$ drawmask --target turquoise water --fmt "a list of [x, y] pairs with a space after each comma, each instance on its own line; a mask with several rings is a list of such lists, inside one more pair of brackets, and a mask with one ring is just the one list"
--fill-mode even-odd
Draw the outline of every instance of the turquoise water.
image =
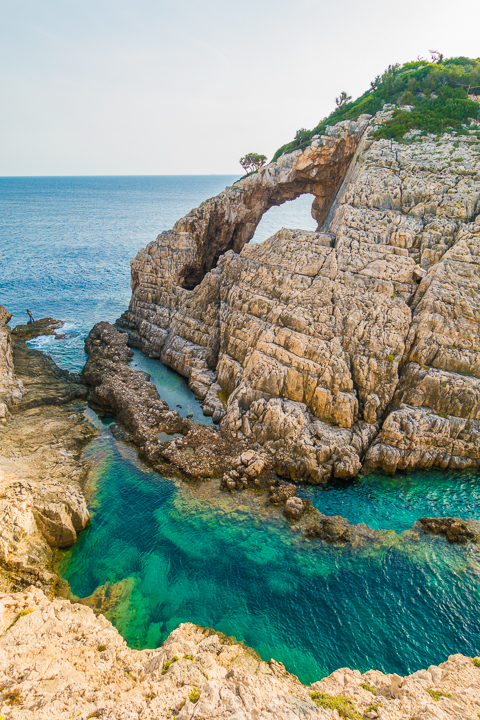
[[[141, 466], [129, 449], [115, 442], [107, 429], [88, 450], [96, 465], [92, 523], [71, 551], [62, 554], [61, 569], [76, 596], [87, 596], [102, 584], [128, 581], [124, 599], [110, 617], [132, 647], [157, 647], [180, 622], [190, 621], [234, 635], [256, 649], [266, 661], [272, 656], [309, 683], [344, 665], [365, 671], [371, 667], [402, 674], [442, 661], [454, 651], [474, 655], [480, 647], [478, 609], [480, 598], [480, 553], [473, 547], [451, 546], [440, 538], [423, 538], [418, 542], [401, 541], [382, 548], [334, 548], [318, 541], [306, 541], [291, 528], [278, 511], [266, 513], [264, 496], [219, 493], [215, 481], [198, 487], [166, 481]], [[453, 475], [448, 482], [437, 473], [411, 475], [411, 493], [405, 485], [399, 497], [389, 491], [376, 493], [377, 513], [385, 515], [385, 506], [393, 524], [411, 524], [418, 516], [415, 505], [416, 487], [436, 487], [449, 498], [457, 498], [457, 484]], [[348, 495], [348, 513], [361, 514], [365, 499], [353, 492]], [[466, 495], [478, 511], [478, 482], [468, 493], [468, 478], [464, 478]], [[335, 495], [335, 490], [315, 490], [315, 499]]]
[[311, 500], [318, 510], [327, 515], [340, 515], [346, 518], [352, 523], [364, 523], [375, 529], [390, 529], [401, 532], [407, 529], [421, 516], [459, 516], [463, 518], [480, 518], [480, 473], [471, 469], [461, 472], [433, 470], [406, 474], [398, 473], [394, 476], [375, 474], [360, 476], [352, 481], [344, 481], [334, 480], [322, 491], [300, 485], [298, 494]]
[[188, 388], [187, 380], [178, 374], [163, 365], [156, 360], [148, 357], [139, 351], [135, 350], [131, 365], [135, 368], [147, 372], [150, 376], [151, 380], [156, 386], [162, 398], [183, 417], [191, 414], [196, 422], [206, 425], [213, 424], [212, 418], [204, 415], [200, 403]]
[[[267, 511], [264, 495], [219, 493], [217, 482], [189, 486], [162, 479], [139, 464], [133, 451], [115, 440], [105, 425], [102, 435], [87, 448], [93, 468], [89, 494], [93, 520], [72, 550], [62, 554], [61, 567], [75, 594], [86, 596], [105, 583], [117, 584], [122, 598], [109, 616], [133, 647], [157, 646], [179, 622], [190, 620], [232, 634], [254, 647], [266, 660], [273, 656], [309, 682], [343, 665], [365, 670], [371, 667], [404, 673], [441, 661], [453, 652], [478, 653], [480, 649], [478, 611], [480, 584], [480, 555], [475, 546], [455, 547], [440, 538], [395, 541], [387, 547], [335, 548], [302, 538], [277, 511]], [[27, 306], [39, 317], [49, 315], [66, 320], [67, 341], [41, 337], [32, 344], [47, 351], [64, 368], [78, 371], [84, 363], [83, 339], [95, 321], [116, 319], [129, 301], [129, 262], [138, 250], [191, 209], [232, 182], [232, 177], [180, 178], [0, 178], [0, 302], [14, 312], [13, 324], [24, 320]], [[401, 533], [422, 515], [457, 515], [480, 518], [479, 475], [474, 473], [426, 472], [388, 478], [380, 475], [361, 477], [353, 483], [336, 482], [324, 489], [300, 489], [321, 511]], [[183, 415], [193, 413], [197, 421], [209, 423], [182, 378], [137, 352], [132, 363], [150, 373], [162, 396]], [[308, 227], [309, 197], [269, 212], [254, 241], [261, 241], [281, 227]]]

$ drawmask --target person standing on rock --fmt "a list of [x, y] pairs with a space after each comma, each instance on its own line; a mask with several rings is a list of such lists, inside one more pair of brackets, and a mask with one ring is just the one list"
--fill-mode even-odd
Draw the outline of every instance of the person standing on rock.
[[28, 308], [26, 311], [29, 317], [28, 324], [33, 324], [34, 320], [33, 316], [30, 310]]

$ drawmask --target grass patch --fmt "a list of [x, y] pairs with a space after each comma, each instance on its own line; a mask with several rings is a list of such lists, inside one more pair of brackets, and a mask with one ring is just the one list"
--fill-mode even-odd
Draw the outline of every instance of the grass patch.
[[176, 656], [175, 656], [170, 660], [168, 660], [165, 664], [164, 669], [163, 667], [162, 674], [165, 675], [171, 665], [175, 662], [179, 660], [180, 659]]
[[480, 660], [477, 658], [473, 658], [473, 664], [478, 668], [480, 668]]
[[201, 690], [200, 690], [195, 686], [194, 686], [192, 691], [189, 695], [188, 698], [194, 705], [200, 698], [201, 694]]
[[366, 683], [361, 683], [361, 687], [374, 695], [376, 695], [376, 691], [370, 684]]
[[376, 713], [380, 707], [382, 707], [381, 703], [375, 703], [370, 705], [366, 708], [365, 713], [371, 712], [375, 711]]
[[311, 692], [309, 694], [314, 703], [319, 707], [327, 709], [336, 710], [341, 718], [345, 718], [348, 720], [361, 720], [361, 716], [356, 711], [352, 701], [348, 698], [342, 695], [334, 696], [320, 692]]
[[22, 617], [26, 615], [30, 614], [34, 611], [33, 610], [25, 609], [18, 613], [18, 614], [14, 621], [10, 624], [6, 630], [7, 631], [12, 627], [13, 627], [18, 620]]
[[189, 661], [194, 661], [194, 657], [191, 655], [185, 655], [184, 654], [183, 659], [191, 660]]
[[426, 691], [435, 701], [439, 701], [442, 697], [451, 698], [452, 698], [452, 695], [448, 693], [445, 693], [441, 691], [430, 689], [426, 689]]
[[20, 689], [16, 689], [11, 691], [4, 693], [3, 698], [4, 702], [9, 705], [13, 706], [22, 704], [22, 695]]

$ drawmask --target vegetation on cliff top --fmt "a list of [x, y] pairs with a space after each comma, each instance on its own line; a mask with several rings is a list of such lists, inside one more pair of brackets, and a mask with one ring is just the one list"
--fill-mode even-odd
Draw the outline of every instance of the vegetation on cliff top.
[[324, 134], [327, 127], [348, 119], [354, 120], [364, 113], [373, 115], [382, 109], [385, 104], [397, 104], [393, 116], [377, 130], [375, 137], [401, 139], [409, 130], [417, 129], [425, 133], [441, 134], [452, 129], [463, 132], [463, 125], [479, 116], [479, 103], [469, 99], [469, 94], [480, 94], [480, 60], [461, 57], [443, 60], [441, 56], [433, 62], [420, 60], [402, 65], [390, 65], [383, 75], [375, 78], [369, 90], [355, 101], [342, 101], [349, 97], [344, 92], [337, 100], [337, 108], [312, 130], [298, 129], [294, 140], [281, 147], [274, 155], [273, 162], [283, 154], [307, 147], [314, 136]]

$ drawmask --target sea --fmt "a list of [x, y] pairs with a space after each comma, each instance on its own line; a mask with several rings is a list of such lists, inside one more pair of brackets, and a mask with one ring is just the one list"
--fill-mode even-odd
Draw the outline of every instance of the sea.
[[[377, 473], [314, 488], [302, 485], [299, 492], [323, 512], [391, 531], [386, 541], [362, 547], [334, 547], [305, 537], [276, 510], [269, 509], [263, 496], [250, 491], [231, 495], [218, 491], [218, 480], [195, 485], [163, 478], [141, 463], [133, 449], [116, 438], [113, 419], [99, 419], [91, 409], [85, 413], [101, 432], [84, 450], [92, 468], [87, 489], [92, 521], [72, 549], [59, 553], [58, 568], [77, 598], [114, 586], [120, 601], [106, 613], [132, 648], [157, 647], [180, 622], [189, 621], [214, 628], [245, 642], [267, 660], [274, 657], [308, 684], [343, 666], [404, 674], [444, 661], [451, 653], [479, 654], [480, 551], [475, 545], [451, 546], [442, 538], [419, 536], [409, 530], [418, 517], [453, 515], [480, 519], [480, 474], [473, 471], [419, 471], [388, 476]], [[138, 251], [182, 216], [235, 181], [235, 176], [55, 177], [0, 178], [0, 302], [14, 314], [10, 325], [25, 322], [27, 307], [37, 317], [62, 319], [64, 339], [40, 337], [29, 344], [51, 355], [61, 367], [77, 373], [85, 362], [83, 342], [91, 327], [100, 320], [115, 321], [129, 304], [130, 261]], [[132, 363], [150, 373], [162, 397], [185, 414], [193, 412], [196, 421], [210, 424], [181, 376], [136, 350]], [[282, 227], [316, 229], [310, 214], [311, 195], [270, 210], [263, 218], [251, 242], [262, 242]]]

